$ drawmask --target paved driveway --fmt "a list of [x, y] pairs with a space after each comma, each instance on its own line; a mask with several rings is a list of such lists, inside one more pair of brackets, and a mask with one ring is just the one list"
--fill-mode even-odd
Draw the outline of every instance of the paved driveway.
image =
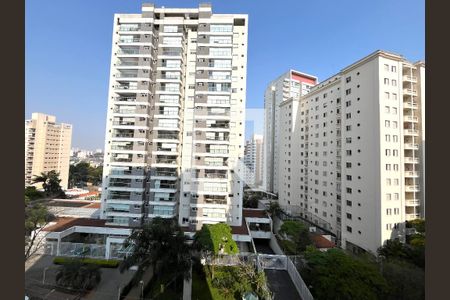
[[289, 275], [287, 271], [281, 270], [272, 270], [266, 269], [265, 271], [268, 282], [269, 289], [274, 293], [274, 300], [283, 300], [287, 299], [292, 300], [302, 300], [291, 280]]

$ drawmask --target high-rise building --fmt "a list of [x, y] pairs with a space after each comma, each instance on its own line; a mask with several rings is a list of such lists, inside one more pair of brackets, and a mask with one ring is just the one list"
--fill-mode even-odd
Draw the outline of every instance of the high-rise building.
[[244, 180], [246, 184], [252, 187], [259, 187], [262, 185], [263, 167], [263, 136], [254, 134], [251, 139], [247, 140], [245, 145], [244, 156], [244, 166], [245, 164], [244, 173]]
[[[264, 128], [264, 158], [263, 162], [264, 166], [263, 185], [264, 189], [270, 192], [278, 193], [278, 177], [279, 147], [276, 141], [279, 139], [280, 132], [279, 128], [280, 116], [280, 104], [292, 98], [297, 99], [301, 96], [309, 92], [310, 88], [315, 85], [317, 81], [317, 77], [309, 75], [293, 70], [289, 70], [270, 83], [266, 89], [264, 97], [264, 109], [265, 113]], [[290, 114], [296, 114], [293, 110]]]
[[[337, 74], [313, 87], [309, 93], [299, 99], [283, 103], [280, 107], [282, 118], [279, 141], [281, 161], [279, 175], [279, 200], [282, 207], [291, 213], [298, 213], [307, 219], [335, 233], [340, 240], [342, 247], [356, 251], [366, 250], [374, 253], [388, 239], [395, 238], [404, 239], [404, 221], [425, 217], [425, 176], [424, 172], [425, 132], [425, 66], [423, 62], [412, 63], [399, 55], [383, 51], [377, 51], [343, 69]], [[299, 107], [294, 117], [289, 116], [287, 106], [295, 103]]]
[[210, 4], [202, 4], [197, 8], [157, 8], [152, 4], [143, 4], [141, 14], [115, 14], [114, 21], [106, 136], [101, 218], [106, 219], [106, 225], [140, 226], [145, 220], [155, 217], [178, 217], [180, 225], [196, 231], [205, 223], [227, 222], [231, 225], [241, 225], [242, 219], [244, 128], [246, 88], [247, 32], [248, 16], [239, 14], [213, 14]]
[[59, 124], [56, 123], [56, 117], [40, 113], [32, 113], [32, 118], [25, 121], [25, 186], [32, 186], [32, 180], [35, 175], [39, 176], [43, 172], [55, 171], [59, 173], [59, 177], [61, 180], [60, 184], [63, 189], [68, 189], [69, 166], [72, 131], [72, 125], [63, 123]]

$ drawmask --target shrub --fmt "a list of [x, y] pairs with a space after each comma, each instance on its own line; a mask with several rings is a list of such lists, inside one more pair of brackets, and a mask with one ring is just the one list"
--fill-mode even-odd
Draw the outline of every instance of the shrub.
[[76, 261], [82, 264], [88, 264], [106, 268], [117, 268], [119, 265], [120, 261], [116, 260], [97, 259], [91, 258], [86, 258], [78, 259], [80, 258], [60, 257], [55, 257], [53, 261], [54, 264], [65, 265], [72, 263]]

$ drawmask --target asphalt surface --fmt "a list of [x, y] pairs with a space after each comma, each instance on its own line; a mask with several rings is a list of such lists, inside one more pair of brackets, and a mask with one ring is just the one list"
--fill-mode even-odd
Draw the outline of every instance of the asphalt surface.
[[257, 252], [263, 254], [275, 254], [274, 252], [269, 245], [269, 240], [265, 239], [254, 239], [254, 241], [255, 247]]
[[267, 277], [269, 289], [274, 293], [274, 300], [302, 300], [291, 280], [289, 275], [287, 271], [281, 270], [272, 270], [266, 269], [265, 272]]

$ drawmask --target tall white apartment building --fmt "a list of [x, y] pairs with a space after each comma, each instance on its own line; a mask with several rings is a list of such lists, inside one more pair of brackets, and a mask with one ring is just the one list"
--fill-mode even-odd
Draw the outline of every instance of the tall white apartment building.
[[[279, 204], [288, 211], [300, 213], [304, 217], [334, 232], [341, 240], [341, 246], [354, 251], [366, 250], [374, 253], [388, 239], [395, 238], [404, 239], [404, 221], [425, 217], [425, 176], [424, 172], [425, 134], [425, 66], [423, 62], [411, 63], [399, 55], [383, 51], [377, 51], [345, 68], [335, 75], [317, 85], [306, 95], [297, 100], [284, 103], [280, 106], [283, 122], [279, 141], [281, 158], [279, 180]], [[295, 102], [299, 108], [295, 117], [289, 119], [287, 106]]]
[[[280, 138], [280, 104], [292, 98], [297, 99], [302, 95], [308, 93], [311, 87], [315, 85], [317, 81], [317, 77], [293, 70], [289, 70], [270, 83], [266, 89], [264, 96], [264, 110], [265, 114], [264, 125], [264, 158], [263, 162], [264, 166], [263, 185], [264, 189], [270, 192], [278, 193], [278, 173], [279, 167], [278, 163], [279, 159], [279, 146], [276, 141]], [[293, 110], [290, 114], [296, 114]]]
[[259, 187], [262, 185], [263, 171], [263, 136], [261, 135], [254, 134], [251, 139], [247, 140], [245, 145], [244, 156], [244, 166], [245, 164], [244, 173], [244, 180], [246, 184], [252, 187]]
[[32, 113], [32, 118], [25, 121], [25, 186], [32, 186], [32, 180], [34, 176], [38, 176], [43, 172], [55, 171], [59, 173], [59, 177], [61, 180], [60, 184], [63, 189], [68, 189], [69, 166], [72, 132], [72, 125], [63, 123], [57, 124], [55, 116], [48, 115], [41, 113]]
[[247, 31], [248, 16], [239, 14], [213, 14], [210, 4], [202, 4], [197, 8], [157, 8], [152, 4], [143, 4], [141, 14], [115, 14], [114, 19], [113, 40], [105, 149], [105, 155], [101, 218], [106, 219], [106, 225], [140, 226], [144, 220], [155, 217], [178, 217], [180, 225], [196, 231], [205, 223], [227, 222], [231, 225], [241, 225], [242, 213], [244, 134], [244, 124], [246, 92]]

